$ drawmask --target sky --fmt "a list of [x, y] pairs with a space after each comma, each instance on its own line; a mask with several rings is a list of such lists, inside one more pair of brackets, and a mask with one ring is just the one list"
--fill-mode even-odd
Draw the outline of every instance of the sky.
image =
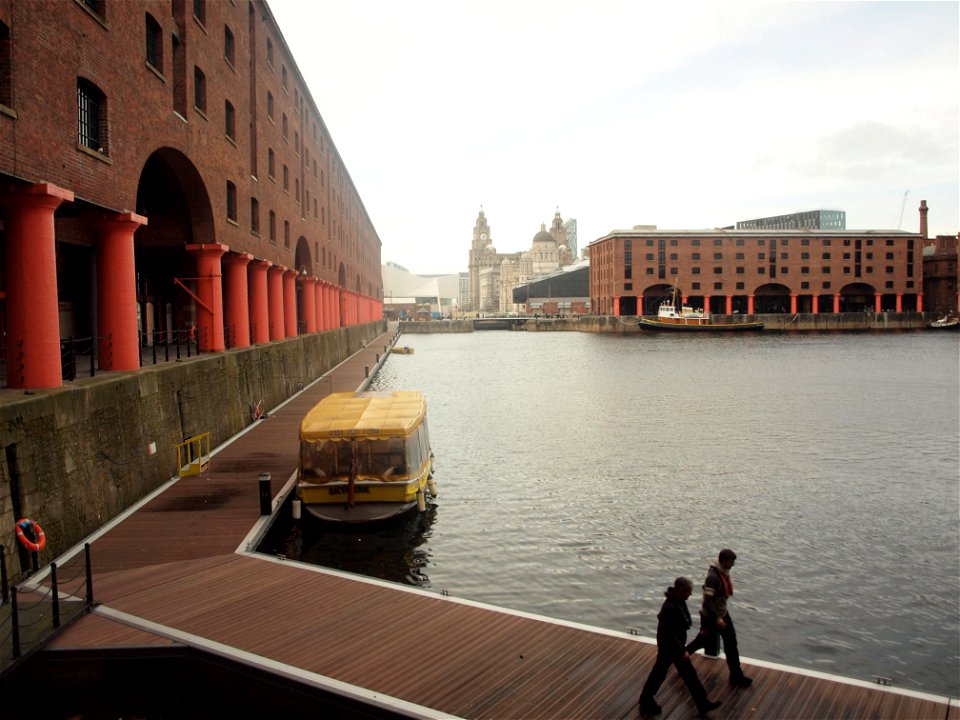
[[529, 249], [542, 223], [549, 227], [555, 212], [577, 221], [580, 248], [616, 229], [652, 224], [662, 229], [698, 229], [731, 226], [737, 221], [816, 209], [845, 210], [848, 229], [919, 229], [918, 203], [928, 201], [930, 236], [960, 231], [960, 2], [722, 2], [702, 0], [671, 2], [536, 0], [449, 0], [334, 2], [270, 0], [268, 4], [382, 242], [381, 257], [418, 274], [466, 272], [475, 222], [482, 207], [490, 227], [490, 242], [503, 254]]

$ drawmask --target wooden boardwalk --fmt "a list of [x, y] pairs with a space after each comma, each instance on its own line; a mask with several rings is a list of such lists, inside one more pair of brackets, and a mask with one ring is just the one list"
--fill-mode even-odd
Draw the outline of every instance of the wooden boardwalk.
[[[174, 481], [91, 539], [95, 610], [60, 633], [48, 646], [52, 649], [187, 646], [376, 706], [401, 716], [485, 719], [638, 719], [638, 692], [657, 650], [649, 639], [495, 608], [418, 589], [248, 553], [266, 526], [259, 512], [258, 473], [270, 472], [275, 508], [297, 465], [297, 428], [302, 415], [327, 392], [357, 389], [391, 340], [389, 332], [214, 453], [207, 474]], [[723, 702], [711, 718], [848, 718], [960, 720], [957, 701], [887, 688], [745, 659], [744, 663], [755, 682], [747, 691], [728, 687], [724, 662], [699, 656], [693, 660], [710, 696]], [[697, 717], [689, 695], [673, 671], [658, 696], [666, 720]], [[65, 568], [81, 560], [67, 554], [59, 563]]]

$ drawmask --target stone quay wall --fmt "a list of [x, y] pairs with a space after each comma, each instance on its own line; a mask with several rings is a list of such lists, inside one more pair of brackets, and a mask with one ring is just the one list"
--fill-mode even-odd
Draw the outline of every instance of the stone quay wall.
[[[915, 330], [925, 328], [927, 323], [935, 319], [934, 315], [914, 312], [857, 313], [838, 313], [763, 314], [748, 316], [711, 315], [715, 322], [735, 322], [748, 319], [764, 322], [764, 332], [871, 331]], [[530, 331], [573, 331], [623, 334], [641, 332], [637, 316], [581, 316], [576, 318], [533, 318], [527, 320], [525, 330]]]
[[[936, 320], [936, 314], [912, 312], [857, 313], [838, 313], [762, 314], [749, 316], [733, 315], [711, 315], [716, 322], [758, 320], [765, 324], [764, 331], [805, 332], [832, 331], [887, 331], [924, 329], [929, 322]], [[625, 334], [642, 332], [636, 316], [585, 316], [574, 317], [530, 317], [523, 319], [512, 318], [503, 320], [512, 330], [533, 332], [550, 331], [570, 331]], [[474, 332], [473, 319], [459, 320], [400, 322], [400, 333], [416, 334], [462, 332]]]
[[5, 389], [0, 395], [0, 525], [9, 576], [14, 578], [25, 559], [13, 532], [19, 517], [30, 517], [43, 527], [48, 543], [40, 558], [42, 564], [69, 548], [179, 473], [176, 446], [187, 438], [209, 432], [211, 450], [254, 422], [258, 406], [264, 414], [387, 331], [385, 320], [245, 348], [199, 356], [122, 373], [103, 373], [51, 390], [22, 391]]
[[473, 322], [470, 318], [462, 320], [409, 321], [402, 321], [398, 324], [400, 333], [413, 334], [438, 333], [468, 333], [474, 331]]

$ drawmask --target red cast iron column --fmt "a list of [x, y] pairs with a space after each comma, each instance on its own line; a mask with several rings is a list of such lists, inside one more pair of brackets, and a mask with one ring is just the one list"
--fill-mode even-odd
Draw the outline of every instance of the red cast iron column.
[[197, 309], [198, 329], [200, 336], [200, 349], [209, 352], [219, 352], [224, 350], [224, 326], [221, 257], [230, 248], [218, 243], [188, 244], [185, 249], [196, 256], [197, 275], [196, 294], [199, 300]]
[[268, 269], [273, 265], [269, 261], [261, 260], [253, 260], [249, 266], [249, 312], [252, 329], [252, 343], [257, 344], [264, 344], [270, 341], [269, 322], [268, 275]]
[[285, 338], [285, 326], [283, 284], [283, 275], [287, 269], [282, 266], [271, 266], [268, 270], [269, 326], [269, 334], [270, 340], [281, 340]]
[[296, 285], [298, 274], [296, 270], [292, 269], [287, 269], [283, 275], [284, 309], [284, 333], [286, 337], [296, 337], [298, 334], [297, 315], [297, 298]]
[[302, 275], [297, 279], [301, 286], [301, 294], [302, 312], [305, 328], [305, 334], [312, 334], [317, 331], [316, 322], [316, 314], [315, 279], [310, 276]]
[[324, 319], [324, 309], [323, 297], [324, 283], [317, 278], [314, 287], [315, 314], [316, 326], [317, 332], [321, 332], [326, 329]]
[[61, 203], [74, 201], [73, 192], [45, 183], [15, 189], [0, 196], [0, 204], [4, 211], [4, 226], [6, 237], [6, 253], [4, 273], [6, 283], [7, 345], [7, 386], [13, 388], [49, 388], [62, 386], [54, 212]]
[[98, 361], [100, 370], [125, 371], [138, 369], [140, 364], [137, 316], [136, 277], [134, 250], [134, 233], [142, 225], [147, 224], [147, 218], [128, 212], [106, 217], [97, 223], [98, 237], [96, 247], [97, 277]]
[[232, 348], [246, 348], [250, 346], [250, 297], [247, 268], [253, 258], [252, 254], [244, 253], [228, 253], [224, 259], [224, 269], [226, 280], [227, 292], [225, 300], [226, 304], [226, 323], [229, 334], [229, 343]]

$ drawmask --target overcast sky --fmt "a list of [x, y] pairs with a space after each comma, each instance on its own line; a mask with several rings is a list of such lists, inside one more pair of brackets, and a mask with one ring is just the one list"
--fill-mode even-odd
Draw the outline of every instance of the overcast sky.
[[667, 2], [446, 0], [334, 2], [269, 0], [269, 5], [382, 241], [382, 262], [395, 261], [416, 274], [466, 272], [473, 227], [482, 205], [491, 228], [491, 240], [500, 253], [529, 249], [533, 237], [558, 209], [564, 219], [577, 218], [580, 248], [612, 230], [644, 224], [666, 229], [720, 228], [747, 219], [821, 208], [846, 210], [848, 229], [918, 229], [918, 201], [928, 200], [930, 234], [956, 234], [960, 228], [960, 99], [959, 3], [955, 2]]

